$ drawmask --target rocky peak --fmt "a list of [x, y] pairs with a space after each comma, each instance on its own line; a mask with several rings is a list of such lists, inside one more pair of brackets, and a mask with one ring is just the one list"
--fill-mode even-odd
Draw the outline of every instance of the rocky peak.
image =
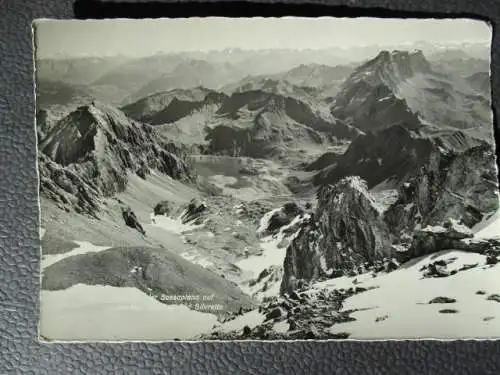
[[[80, 107], [58, 122], [41, 142], [39, 146], [43, 156], [39, 158], [41, 179], [41, 192], [60, 203], [67, 209], [73, 208], [81, 212], [93, 213], [97, 208], [100, 198], [112, 195], [125, 189], [129, 173], [135, 173], [145, 179], [151, 168], [180, 180], [191, 180], [191, 175], [185, 162], [179, 157], [167, 150], [167, 145], [162, 144], [155, 135], [153, 128], [130, 119], [117, 109], [95, 101], [92, 104]], [[90, 203], [83, 206], [83, 200]], [[78, 199], [78, 194], [85, 198]]]
[[387, 51], [380, 52], [377, 56], [360, 67], [355, 73], [358, 77], [361, 73], [366, 76], [371, 76], [376, 79], [391, 86], [411, 77], [419, 73], [427, 73], [431, 71], [431, 65], [426, 59], [422, 51], [418, 50], [413, 52], [397, 50], [391, 52]]
[[67, 165], [84, 160], [89, 157], [91, 153], [98, 157], [105, 153], [105, 143], [115, 144], [120, 141], [129, 143], [133, 146], [144, 144], [150, 132], [148, 128], [129, 119], [120, 111], [110, 106], [95, 101], [90, 105], [81, 106], [58, 122], [54, 127], [40, 143], [41, 150], [59, 164]]
[[430, 65], [420, 52], [410, 53], [406, 51], [395, 51], [391, 53], [383, 50], [378, 56], [362, 65], [351, 74], [343, 83], [338, 94], [333, 98], [331, 109], [332, 115], [348, 122], [362, 131], [379, 131], [398, 124], [403, 124], [409, 128], [414, 129], [421, 126], [418, 114], [409, 105], [406, 99], [400, 95], [399, 89], [402, 83], [419, 73], [426, 73], [430, 71]]
[[288, 247], [284, 265], [284, 274], [281, 288], [282, 292], [288, 292], [294, 289], [300, 280], [309, 281], [324, 277], [333, 277], [351, 273], [355, 274], [361, 271], [364, 264], [370, 264], [390, 254], [391, 237], [385, 226], [380, 209], [367, 189], [366, 183], [356, 175], [343, 179], [334, 185], [325, 186], [319, 189], [317, 209], [310, 221], [306, 223], [297, 236]]

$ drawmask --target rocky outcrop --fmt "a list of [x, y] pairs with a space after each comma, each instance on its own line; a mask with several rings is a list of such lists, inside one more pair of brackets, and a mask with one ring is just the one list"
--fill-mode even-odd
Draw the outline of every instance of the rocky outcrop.
[[421, 167], [404, 183], [400, 187], [398, 200], [390, 207], [385, 215], [385, 219], [394, 234], [404, 231], [411, 232], [418, 226], [423, 227], [429, 225], [442, 225], [449, 217], [462, 222], [466, 227], [472, 227], [483, 219], [485, 215], [498, 210], [498, 188], [495, 155], [490, 145], [483, 144], [461, 152], [433, 152], [427, 164]]
[[137, 217], [130, 207], [122, 207], [122, 216], [126, 225], [131, 228], [135, 229], [141, 233], [142, 235], [146, 235], [146, 233], [144, 229], [140, 223]]
[[205, 202], [198, 199], [194, 197], [189, 203], [186, 208], [183, 212], [181, 219], [184, 224], [187, 223], [201, 224], [203, 221], [207, 212], [207, 206]]
[[[262, 233], [264, 235], [275, 234], [279, 232], [282, 227], [288, 225], [292, 222], [294, 218], [304, 213], [304, 209], [300, 207], [297, 203], [293, 202], [287, 202], [278, 210], [272, 214], [268, 221], [267, 226]], [[294, 230], [295, 228], [290, 229]]]
[[404, 245], [399, 245], [398, 250], [396, 253], [399, 261], [404, 262], [413, 258], [438, 252], [442, 250], [464, 248], [466, 242], [462, 242], [463, 239], [473, 238], [473, 233], [469, 228], [453, 219], [449, 218], [442, 226], [426, 226], [425, 228], [415, 231], [410, 244], [406, 250]]
[[318, 196], [318, 203], [316, 212], [310, 220], [305, 223], [297, 237], [293, 240], [288, 248], [284, 264], [284, 275], [281, 287], [282, 292], [293, 290], [300, 280], [310, 281], [322, 277], [330, 277], [341, 274], [357, 273], [364, 263], [372, 264], [378, 260], [391, 254], [391, 236], [384, 223], [382, 214], [375, 201], [368, 191], [365, 182], [358, 177], [348, 177], [333, 186], [327, 186], [320, 189]]
[[[212, 333], [202, 336], [206, 339], [217, 340], [289, 340], [304, 339], [308, 340], [329, 339], [345, 339], [349, 337], [350, 333], [332, 333], [331, 328], [337, 324], [340, 324], [356, 320], [349, 315], [354, 311], [342, 311], [343, 301], [352, 296], [367, 291], [367, 288], [359, 287], [352, 287], [347, 289], [334, 290], [300, 291], [268, 299], [261, 304], [258, 311], [264, 318], [263, 322], [255, 326], [246, 326], [241, 329], [227, 332], [223, 329], [216, 328]], [[233, 314], [227, 321], [237, 318], [237, 314]]]
[[316, 214], [316, 219], [324, 235], [323, 240], [325, 244], [333, 245], [330, 251], [325, 254], [326, 267], [355, 265], [362, 262], [372, 262], [384, 255], [388, 255], [388, 245], [390, 241], [390, 235], [386, 230], [382, 218], [382, 213], [374, 199], [368, 191], [365, 181], [358, 177], [348, 177], [332, 187], [327, 187], [320, 189]]
[[172, 203], [168, 201], [161, 201], [155, 206], [153, 211], [154, 213], [154, 215], [166, 215], [170, 214], [173, 208], [172, 205]]
[[[100, 198], [110, 196], [125, 189], [129, 173], [136, 173], [145, 179], [150, 170], [154, 169], [173, 178], [187, 182], [192, 180], [191, 172], [183, 160], [167, 150], [165, 145], [158, 141], [152, 128], [129, 119], [121, 112], [110, 106], [98, 103], [92, 105], [80, 107], [56, 124], [39, 144], [40, 153], [39, 164], [41, 193], [57, 201], [66, 208], [88, 213], [94, 212], [99, 205]], [[80, 196], [75, 200], [75, 192]]]

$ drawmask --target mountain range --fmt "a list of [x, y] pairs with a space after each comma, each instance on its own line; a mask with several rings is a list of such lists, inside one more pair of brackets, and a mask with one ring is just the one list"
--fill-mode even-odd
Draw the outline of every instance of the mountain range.
[[[99, 61], [42, 63], [37, 82], [37, 120], [42, 228], [42, 295], [68, 296], [81, 283], [98, 293], [99, 288], [135, 288], [154, 303], [172, 305], [167, 296], [201, 292], [214, 295], [217, 303], [228, 307], [216, 312], [179, 302], [210, 322], [197, 333], [196, 338], [235, 339], [357, 338], [357, 324], [368, 324], [361, 311], [376, 309], [362, 300], [376, 293], [391, 293], [391, 279], [400, 277], [402, 285], [417, 285], [399, 292], [415, 297], [431, 278], [438, 289], [452, 279], [464, 289], [470, 276], [487, 285], [487, 275], [500, 261], [500, 239], [489, 231], [497, 221], [499, 200], [488, 63], [480, 47], [448, 48], [426, 46], [423, 50], [380, 50], [377, 46], [353, 51], [343, 59], [339, 51], [241, 51], [161, 55], [99, 65]], [[368, 320], [398, 325], [390, 301], [378, 301], [385, 313]], [[51, 305], [52, 309], [72, 320], [72, 312]], [[433, 296], [433, 304], [453, 300], [452, 296]], [[417, 314], [411, 322], [424, 327], [427, 318]], [[80, 69], [87, 82], [68, 77]], [[180, 317], [166, 313], [165, 317], [185, 324]], [[69, 67], [56, 75], [57, 63]], [[489, 321], [474, 318], [477, 328]], [[460, 324], [470, 323], [456, 311]], [[409, 298], [407, 302], [413, 306], [424, 303]], [[172, 333], [168, 338], [191, 338]], [[491, 291], [485, 301], [495, 301]], [[466, 263], [473, 256], [476, 265]], [[439, 309], [432, 317], [444, 315]]]

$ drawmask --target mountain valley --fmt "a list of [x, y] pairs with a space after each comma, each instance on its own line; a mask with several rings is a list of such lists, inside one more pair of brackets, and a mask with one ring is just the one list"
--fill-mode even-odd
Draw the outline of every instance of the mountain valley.
[[[302, 53], [290, 51], [175, 54], [128, 60], [115, 59], [42, 62], [36, 81], [41, 221], [41, 337], [48, 341], [247, 339], [378, 339], [419, 337], [492, 337], [500, 335], [498, 284], [500, 256], [499, 186], [490, 89], [489, 62], [471, 51], [466, 59], [450, 49], [449, 53], [404, 49], [353, 53], [352, 59], [342, 59], [340, 53]], [[275, 60], [262, 58], [268, 56], [289, 56], [279, 69]], [[64, 74], [57, 74], [57, 66], [65, 66]], [[114, 322], [121, 313], [125, 323]]]

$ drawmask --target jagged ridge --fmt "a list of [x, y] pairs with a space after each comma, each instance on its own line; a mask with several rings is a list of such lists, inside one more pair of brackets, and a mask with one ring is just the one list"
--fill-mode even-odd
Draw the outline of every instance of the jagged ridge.
[[100, 198], [112, 195], [125, 189], [128, 173], [136, 173], [144, 179], [151, 169], [155, 169], [174, 178], [189, 181], [192, 177], [188, 167], [183, 160], [166, 149], [172, 150], [172, 145], [163, 144], [158, 141], [153, 128], [136, 122], [128, 118], [120, 111], [112, 107], [99, 103], [80, 107], [58, 122], [39, 144], [41, 153], [39, 163], [41, 186], [41, 193], [63, 204], [66, 208], [71, 207], [80, 212], [95, 213]]

